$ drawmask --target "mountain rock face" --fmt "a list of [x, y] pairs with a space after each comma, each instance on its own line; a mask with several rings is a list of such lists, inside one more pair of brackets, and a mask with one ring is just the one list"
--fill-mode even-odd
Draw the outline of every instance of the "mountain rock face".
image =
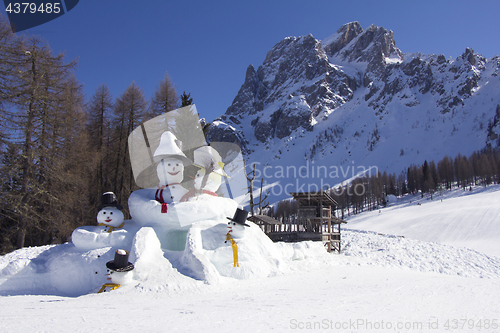
[[[277, 43], [268, 53], [262, 65], [256, 69], [251, 65], [247, 68], [245, 80], [233, 102], [226, 112], [213, 122], [208, 134], [208, 140], [238, 142], [241, 146], [248, 163], [256, 163], [266, 173], [264, 181], [285, 183], [297, 178], [307, 178], [304, 182], [331, 186], [353, 176], [354, 172], [370, 166], [382, 171], [399, 172], [412, 163], [421, 164], [427, 159], [439, 160], [446, 155], [469, 154], [488, 145], [495, 147], [499, 146], [500, 116], [497, 107], [500, 103], [500, 56], [486, 59], [469, 48], [455, 60], [441, 55], [404, 54], [396, 46], [393, 32], [373, 25], [364, 30], [357, 21], [344, 25], [333, 35], [322, 41], [317, 40], [311, 35], [299, 37], [288, 37]], [[330, 170], [334, 167], [344, 172], [334, 178], [331, 172], [325, 177], [293, 175], [290, 169], [305, 166], [311, 171], [312, 165]], [[285, 165], [291, 172], [278, 173]], [[289, 187], [290, 191], [300, 189]]]

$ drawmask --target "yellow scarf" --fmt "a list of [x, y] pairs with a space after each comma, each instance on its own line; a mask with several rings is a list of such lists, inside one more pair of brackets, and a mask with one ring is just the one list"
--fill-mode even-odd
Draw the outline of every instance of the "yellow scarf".
[[238, 258], [238, 252], [237, 245], [233, 238], [231, 236], [229, 232], [228, 232], [226, 236], [226, 242], [228, 239], [231, 243], [233, 251], [233, 255], [234, 265], [233, 267], [239, 267]]
[[110, 291], [115, 290], [121, 286], [120, 284], [110, 283], [107, 283], [103, 284], [101, 288], [98, 292], [98, 293], [102, 293], [105, 289], [107, 287], [111, 287]]
[[109, 227], [108, 231], [106, 232], [110, 233], [116, 229], [122, 228], [124, 226], [125, 222], [121, 222], [123, 223], [121, 224], [120, 225], [116, 227], [108, 225], [103, 223], [99, 223], [98, 226], [105, 226]]

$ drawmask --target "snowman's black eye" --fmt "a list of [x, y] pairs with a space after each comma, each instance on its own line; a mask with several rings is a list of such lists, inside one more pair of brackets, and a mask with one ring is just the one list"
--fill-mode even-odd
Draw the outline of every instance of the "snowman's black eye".
[[105, 211], [102, 212], [104, 216], [106, 213]]
[[110, 215], [114, 214], [112, 213], [114, 212], [110, 212]]
[[171, 166], [171, 163], [168, 163], [168, 166]]
[[179, 163], [177, 163], [176, 166], [179, 166]]

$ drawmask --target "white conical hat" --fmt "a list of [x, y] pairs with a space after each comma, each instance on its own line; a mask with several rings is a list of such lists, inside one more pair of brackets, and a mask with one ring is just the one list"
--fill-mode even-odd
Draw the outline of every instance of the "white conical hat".
[[154, 153], [154, 161], [158, 162], [165, 158], [170, 157], [178, 158], [183, 161], [184, 165], [189, 165], [192, 163], [184, 154], [176, 143], [177, 139], [173, 133], [169, 131], [167, 131], [162, 134], [160, 139], [160, 143], [158, 147]]
[[202, 146], [194, 151], [194, 160], [193, 165], [204, 169], [208, 169], [212, 168], [212, 172], [214, 172], [220, 175], [228, 177], [228, 176], [223, 169], [224, 164], [220, 155], [216, 150], [209, 146]]

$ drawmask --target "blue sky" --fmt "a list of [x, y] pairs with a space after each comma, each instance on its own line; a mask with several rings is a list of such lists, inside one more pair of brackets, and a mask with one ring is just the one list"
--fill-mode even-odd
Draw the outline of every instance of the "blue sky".
[[394, 31], [397, 46], [404, 52], [436, 53], [456, 58], [468, 47], [489, 58], [500, 53], [500, 1], [493, 0], [415, 1], [364, 1], [308, 0], [227, 1], [117, 0], [81, 0], [72, 11], [55, 20], [25, 31], [29, 34], [41, 36], [56, 53], [65, 52], [68, 60], [78, 58], [77, 78], [83, 85], [88, 99], [102, 83], [107, 84], [116, 99], [134, 80], [143, 90], [146, 98], [150, 98], [164, 74], [168, 72], [179, 94], [185, 91], [191, 93], [200, 115], [210, 121], [225, 112], [241, 86], [248, 65], [252, 64], [257, 68], [263, 61], [268, 51], [284, 37], [312, 34], [317, 40], [326, 38], [347, 22], [359, 21], [364, 29], [373, 24]]

